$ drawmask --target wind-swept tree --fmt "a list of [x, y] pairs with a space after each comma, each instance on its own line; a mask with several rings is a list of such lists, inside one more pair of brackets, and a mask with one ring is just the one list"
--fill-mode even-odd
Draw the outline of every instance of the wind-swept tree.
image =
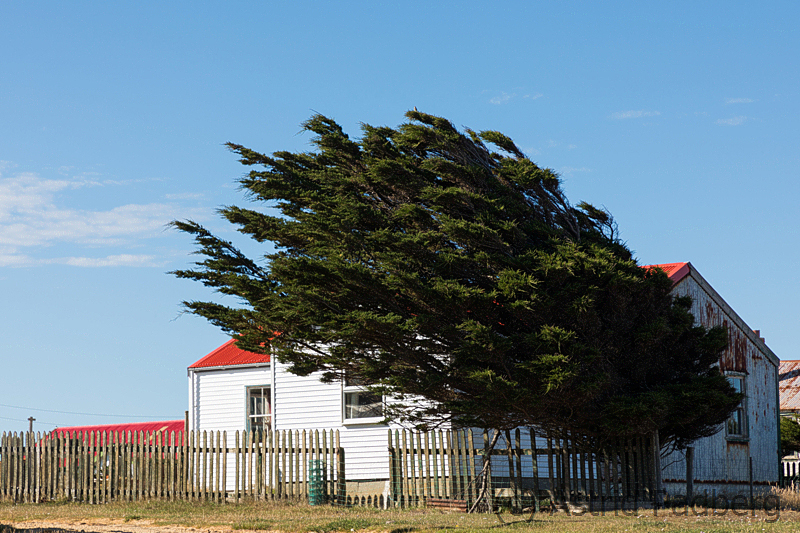
[[507, 136], [495, 131], [458, 131], [448, 120], [415, 111], [406, 114], [409, 121], [396, 128], [364, 126], [362, 138], [352, 141], [335, 121], [317, 114], [305, 123], [316, 149], [308, 153], [276, 152], [270, 157], [236, 144], [227, 144], [251, 170], [239, 183], [259, 208], [225, 207], [220, 213], [242, 233], [260, 243], [273, 243], [263, 257], [251, 258], [192, 221], [175, 221], [173, 226], [194, 236], [201, 259], [193, 269], [175, 271], [178, 277], [192, 279], [238, 299], [232, 306], [210, 301], [184, 302], [187, 309], [229, 332], [245, 350], [273, 353], [299, 375], [320, 371], [323, 380], [335, 381], [347, 374], [398, 400], [388, 404], [389, 415], [423, 427], [445, 422], [499, 429], [533, 425], [547, 431], [571, 430], [594, 440], [659, 432], [662, 443], [681, 444], [715, 432], [740, 399], [714, 365], [725, 344], [724, 332], [695, 326], [687, 300], [670, 296], [671, 283], [663, 272], [641, 268], [618, 237], [611, 214], [584, 203], [574, 206], [566, 198], [557, 175], [527, 158]]

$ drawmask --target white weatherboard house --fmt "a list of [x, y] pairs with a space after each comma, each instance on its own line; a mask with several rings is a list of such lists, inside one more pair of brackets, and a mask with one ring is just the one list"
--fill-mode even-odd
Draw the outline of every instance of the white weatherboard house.
[[385, 480], [389, 478], [389, 453], [387, 445], [387, 430], [389, 426], [383, 423], [381, 398], [367, 393], [356, 386], [346, 386], [320, 382], [318, 374], [300, 377], [286, 371], [287, 365], [271, 360], [270, 356], [243, 351], [231, 340], [210, 353], [189, 367], [189, 429], [194, 430], [226, 431], [231, 437], [236, 431], [264, 429], [281, 430], [339, 430], [341, 447], [347, 450], [346, 475], [348, 480]]
[[[270, 428], [274, 430], [338, 430], [347, 455], [346, 476], [348, 480], [388, 480], [390, 457], [387, 444], [387, 428], [401, 427], [381, 424], [381, 398], [366, 393], [356, 386], [322, 383], [316, 374], [300, 377], [286, 371], [287, 366], [271, 360], [269, 356], [244, 352], [230, 340], [189, 367], [189, 429], [226, 431], [230, 436], [237, 431]], [[692, 311], [698, 323], [706, 327], [721, 326], [727, 329], [729, 344], [719, 361], [719, 367], [735, 387], [747, 395], [740, 407], [716, 435], [696, 441], [693, 447], [693, 477], [695, 493], [739, 494], [748, 490], [751, 458], [754, 484], [761, 489], [778, 480], [778, 364], [778, 358], [699, 274], [689, 262], [658, 265], [672, 278], [674, 295], [693, 297]], [[685, 452], [674, 452], [662, 459], [662, 478], [669, 494], [684, 494], [687, 489]], [[539, 457], [539, 476], [543, 479], [549, 475], [546, 461]], [[522, 434], [522, 447], [531, 447], [526, 429]], [[481, 432], [475, 432], [476, 445], [482, 447]], [[537, 437], [537, 447], [541, 450], [548, 444]], [[532, 462], [523, 463], [523, 468], [532, 469]]]

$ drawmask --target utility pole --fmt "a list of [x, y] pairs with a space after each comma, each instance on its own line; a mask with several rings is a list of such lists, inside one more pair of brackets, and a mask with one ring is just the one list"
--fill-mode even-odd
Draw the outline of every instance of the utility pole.
[[32, 416], [28, 418], [29, 424], [29, 432], [32, 433], [33, 431], [33, 423], [36, 419]]

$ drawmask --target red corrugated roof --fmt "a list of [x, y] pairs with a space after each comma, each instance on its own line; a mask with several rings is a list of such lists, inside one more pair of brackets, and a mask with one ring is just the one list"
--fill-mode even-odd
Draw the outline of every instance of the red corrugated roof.
[[643, 268], [659, 268], [664, 271], [673, 282], [676, 283], [683, 279], [685, 276], [689, 274], [690, 268], [688, 262], [682, 262], [680, 263], [657, 264], [644, 266]]
[[800, 361], [794, 360], [780, 362], [779, 373], [780, 411], [800, 411]]
[[117, 432], [124, 433], [129, 431], [134, 432], [142, 431], [147, 433], [158, 432], [163, 432], [167, 434], [184, 430], [184, 420], [171, 420], [167, 421], [144, 422], [100, 425], [77, 426], [57, 428], [52, 432], [54, 436], [62, 434], [74, 435], [80, 433], [89, 433], [104, 432], [108, 433]]
[[270, 363], [270, 355], [266, 354], [258, 354], [240, 349], [235, 343], [235, 340], [232, 339], [188, 367], [189, 368], [197, 368], [238, 365], [264, 363]]

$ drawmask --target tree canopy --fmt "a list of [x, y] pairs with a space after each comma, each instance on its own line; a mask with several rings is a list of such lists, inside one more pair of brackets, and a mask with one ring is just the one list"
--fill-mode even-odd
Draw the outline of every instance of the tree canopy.
[[800, 423], [795, 416], [792, 418], [782, 417], [780, 419], [780, 431], [781, 453], [784, 456], [792, 454], [800, 451]]
[[261, 258], [251, 258], [193, 221], [175, 221], [174, 227], [193, 235], [201, 258], [192, 269], [173, 272], [176, 276], [195, 280], [237, 299], [233, 306], [211, 301], [183, 302], [187, 309], [229, 332], [245, 350], [272, 353], [302, 376], [319, 370], [324, 380], [335, 381], [347, 374], [398, 400], [388, 404], [392, 415], [424, 427], [451, 420], [459, 424], [502, 429], [528, 425], [551, 431], [569, 430], [599, 439], [612, 435], [637, 435], [659, 430], [662, 442], [681, 444], [715, 432], [740, 399], [714, 365], [725, 346], [725, 331], [695, 326], [688, 300], [670, 296], [671, 282], [661, 270], [641, 268], [620, 239], [612, 215], [585, 202], [573, 207], [563, 192], [558, 175], [528, 159], [508, 137], [496, 131], [460, 131], [445, 119], [415, 111], [406, 113], [408, 121], [396, 128], [363, 125], [362, 137], [353, 141], [334, 120], [316, 114], [302, 126], [313, 135], [314, 151], [303, 153], [280, 151], [269, 157], [234, 143], [227, 146], [252, 170], [239, 181], [256, 207], [225, 206], [220, 213], [242, 233], [260, 243], [274, 243]]

